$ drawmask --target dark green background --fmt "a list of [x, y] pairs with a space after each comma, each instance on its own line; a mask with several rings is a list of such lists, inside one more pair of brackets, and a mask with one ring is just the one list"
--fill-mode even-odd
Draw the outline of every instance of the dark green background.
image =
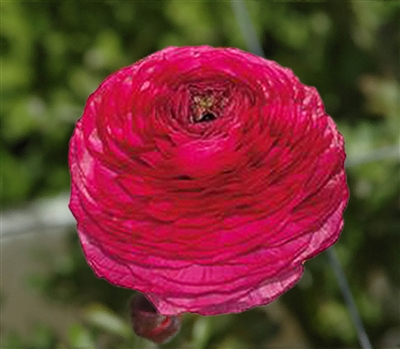
[[[10, 1], [1, 3], [1, 156], [2, 208], [8, 210], [35, 198], [53, 196], [69, 189], [69, 176], [67, 162], [68, 142], [76, 121], [81, 115], [86, 98], [108, 74], [155, 51], [171, 45], [201, 45], [246, 47], [228, 1], [124, 1], [82, 2], [74, 1], [32, 2]], [[263, 1], [248, 1], [247, 6], [267, 57], [293, 69], [303, 83], [316, 86], [324, 100], [327, 112], [333, 117], [345, 138], [348, 157], [353, 159], [370, 154], [372, 150], [399, 143], [399, 69], [400, 19], [399, 2], [385, 1], [300, 2], [278, 3]], [[345, 228], [336, 248], [371, 340], [377, 348], [400, 343], [391, 340], [393, 332], [400, 335], [399, 214], [399, 159], [388, 159], [348, 168], [348, 181], [351, 193], [350, 202], [345, 214]], [[109, 348], [132, 348], [134, 339], [124, 326], [112, 331], [107, 323], [100, 325], [90, 319], [91, 313], [114, 311], [126, 322], [125, 304], [131, 292], [113, 287], [95, 277], [84, 261], [75, 233], [71, 231], [70, 256], [71, 267], [67, 270], [55, 269], [34, 284], [45, 296], [63, 304], [78, 304], [84, 307], [98, 301], [110, 310], [93, 309], [71, 329], [69, 343], [58, 338], [47, 324], [28, 338], [16, 334], [7, 336], [5, 343], [13, 347], [67, 348], [71, 346], [100, 346], [106, 332]], [[335, 278], [326, 257], [322, 254], [306, 264], [307, 271], [300, 284], [280, 298], [279, 302], [288, 314], [288, 319], [296, 320], [312, 348], [357, 348], [357, 338]], [[268, 348], [284, 326], [273, 320], [260, 308], [238, 315], [204, 318], [194, 315], [185, 316], [181, 334], [167, 348]], [[138, 347], [148, 347], [149, 343], [142, 342]]]

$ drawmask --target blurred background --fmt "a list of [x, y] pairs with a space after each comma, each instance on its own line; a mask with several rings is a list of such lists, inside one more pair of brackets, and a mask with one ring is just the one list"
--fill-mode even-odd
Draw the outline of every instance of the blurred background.
[[[106, 76], [123, 66], [128, 65], [155, 51], [171, 45], [208, 45], [247, 48], [230, 3], [226, 1], [174, 1], [30, 2], [10, 1], [1, 3], [1, 208], [2, 212], [1, 269], [1, 347], [10, 349], [35, 348], [156, 348], [150, 342], [138, 340], [130, 329], [127, 305], [133, 291], [118, 288], [96, 278], [86, 263], [79, 244], [73, 219], [68, 210], [69, 173], [67, 163], [68, 142], [76, 121], [81, 115], [86, 99]], [[317, 87], [325, 103], [327, 112], [332, 116], [346, 140], [348, 175], [351, 198], [345, 214], [345, 228], [335, 248], [348, 280], [363, 322], [375, 348], [400, 348], [400, 179], [399, 150], [400, 116], [399, 54], [400, 40], [400, 2], [381, 1], [313, 2], [288, 2], [246, 1], [247, 7], [266, 57], [294, 70], [303, 83]], [[306, 271], [300, 283], [272, 304], [235, 315], [204, 317], [193, 314], [184, 315], [181, 333], [164, 348], [222, 349], [301, 348], [359, 348], [355, 329], [327, 257], [324, 253], [306, 263]]]

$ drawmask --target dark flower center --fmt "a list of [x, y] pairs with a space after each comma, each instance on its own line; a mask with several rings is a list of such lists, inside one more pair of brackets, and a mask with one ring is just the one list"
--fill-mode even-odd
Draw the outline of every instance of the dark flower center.
[[204, 94], [194, 95], [191, 100], [191, 119], [192, 123], [202, 123], [211, 122], [217, 119], [218, 115], [221, 111], [221, 105], [222, 100], [221, 96], [216, 96], [212, 93], [208, 93]]
[[206, 112], [199, 118], [194, 120], [195, 123], [207, 122], [212, 121], [216, 119], [216, 115], [210, 112]]

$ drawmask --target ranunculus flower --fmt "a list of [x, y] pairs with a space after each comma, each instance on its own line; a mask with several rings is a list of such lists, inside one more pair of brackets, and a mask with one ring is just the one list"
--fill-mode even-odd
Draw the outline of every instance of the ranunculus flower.
[[325, 113], [323, 103], [315, 88], [302, 85], [292, 71], [273, 62], [233, 48], [169, 47], [111, 75], [88, 99], [83, 116], [77, 123], [70, 145], [69, 159], [72, 182], [70, 207], [78, 223], [78, 232], [87, 261], [97, 275], [116, 285], [140, 291], [152, 302], [160, 314], [171, 315], [192, 311], [205, 315], [240, 312], [252, 307], [269, 303], [296, 284], [302, 275], [304, 262], [331, 246], [338, 238], [343, 225], [343, 213], [349, 197], [344, 170], [345, 155], [343, 139], [331, 118]]

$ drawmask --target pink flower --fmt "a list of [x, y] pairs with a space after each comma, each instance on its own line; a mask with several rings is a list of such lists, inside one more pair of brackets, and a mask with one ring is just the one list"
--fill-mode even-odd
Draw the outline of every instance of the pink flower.
[[302, 276], [304, 262], [331, 246], [338, 238], [343, 225], [343, 213], [349, 196], [344, 169], [345, 156], [343, 139], [332, 120], [326, 113], [316, 89], [301, 84], [292, 71], [273, 62], [233, 48], [169, 47], [113, 74], [89, 97], [82, 117], [77, 123], [70, 145], [69, 159], [72, 184], [70, 207], [78, 223], [78, 231], [86, 259], [97, 275], [118, 286], [134, 289], [143, 293], [163, 316], [193, 311], [204, 315], [240, 312], [252, 307], [269, 303], [296, 284]]

